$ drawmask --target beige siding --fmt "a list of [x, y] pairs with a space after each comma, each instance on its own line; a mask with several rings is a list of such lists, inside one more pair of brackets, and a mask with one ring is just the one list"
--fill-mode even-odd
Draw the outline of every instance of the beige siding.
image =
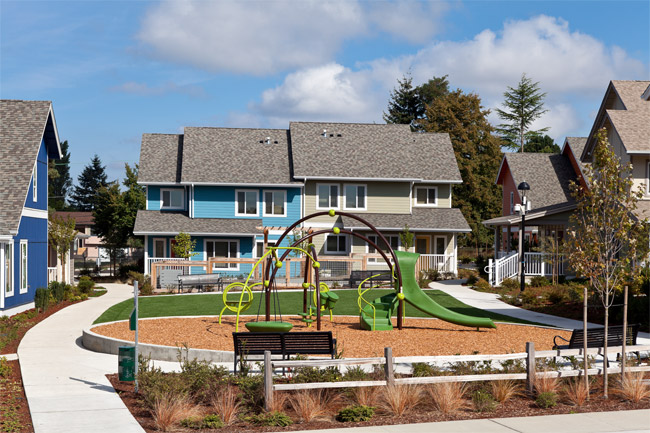
[[646, 155], [632, 155], [631, 159], [633, 168], [632, 173], [633, 180], [634, 182], [633, 187], [634, 191], [640, 187], [644, 194], [644, 199], [650, 200], [650, 194], [648, 194], [648, 189], [647, 185], [648, 179], [648, 162], [650, 161], [650, 157]]
[[[308, 181], [305, 187], [305, 215], [324, 210], [322, 209], [317, 209], [317, 198], [316, 185], [321, 183], [334, 184], [339, 185], [339, 210], [346, 210], [344, 206], [344, 185], [351, 184], [365, 185], [367, 189], [367, 196], [366, 211], [353, 209], [349, 210], [359, 214], [368, 213], [388, 213], [397, 214], [401, 213], [406, 214], [410, 214], [409, 195], [410, 183], [386, 182], [324, 182]], [[331, 222], [332, 218], [328, 216], [324, 216], [313, 220], [315, 222]]]

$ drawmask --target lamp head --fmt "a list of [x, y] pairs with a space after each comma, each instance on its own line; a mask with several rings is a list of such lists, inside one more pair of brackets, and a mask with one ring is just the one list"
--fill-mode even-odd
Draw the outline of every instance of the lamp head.
[[517, 189], [520, 191], [522, 198], [526, 197], [527, 192], [530, 190], [530, 186], [525, 180], [518, 185]]

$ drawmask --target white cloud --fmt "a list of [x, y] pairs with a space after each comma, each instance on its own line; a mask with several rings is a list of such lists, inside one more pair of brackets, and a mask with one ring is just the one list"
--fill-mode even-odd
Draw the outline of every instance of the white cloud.
[[[546, 107], [549, 111], [535, 123], [535, 128], [550, 126], [549, 135], [561, 142], [566, 134], [586, 133], [585, 116], [578, 113], [576, 106], [598, 106], [610, 79], [638, 79], [647, 76], [647, 65], [630, 57], [625, 51], [617, 47], [607, 46], [592, 36], [570, 30], [568, 23], [560, 19], [544, 16], [538, 16], [528, 20], [506, 22], [501, 31], [484, 30], [471, 39], [463, 42], [449, 41], [436, 42], [414, 54], [390, 59], [381, 58], [358, 66], [354, 70], [335, 63], [301, 69], [288, 75], [281, 85], [263, 92], [260, 102], [249, 105], [251, 113], [266, 117], [269, 121], [286, 127], [288, 120], [326, 120], [372, 122], [382, 122], [382, 113], [387, 107], [390, 90], [395, 87], [397, 79], [410, 70], [416, 85], [436, 76], [448, 75], [451, 86], [478, 93], [486, 108], [497, 108], [502, 102], [507, 86], [516, 86], [524, 72], [535, 81], [539, 81], [542, 91], [547, 92]], [[501, 121], [492, 113], [489, 119], [494, 125]]]
[[142, 96], [156, 96], [171, 93], [179, 93], [187, 95], [194, 98], [204, 98], [208, 96], [205, 91], [201, 86], [191, 85], [180, 85], [170, 82], [157, 86], [150, 86], [147, 84], [130, 81], [117, 86], [115, 86], [110, 88], [111, 91], [135, 94]]
[[420, 3], [395, 1], [378, 3], [347, 0], [318, 1], [312, 0], [292, 1], [288, 0], [239, 2], [231, 1], [168, 0], [150, 9], [144, 18], [137, 38], [151, 48], [153, 55], [163, 59], [212, 71], [225, 71], [263, 76], [287, 69], [314, 66], [330, 62], [344, 41], [377, 31], [387, 33], [410, 42], [423, 42], [436, 32], [439, 18], [447, 8], [442, 2]]

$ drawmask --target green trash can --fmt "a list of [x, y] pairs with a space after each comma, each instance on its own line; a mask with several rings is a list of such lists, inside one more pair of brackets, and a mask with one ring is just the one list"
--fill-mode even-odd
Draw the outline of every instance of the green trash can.
[[135, 381], [135, 347], [131, 346], [120, 346], [118, 349], [118, 377], [120, 381]]

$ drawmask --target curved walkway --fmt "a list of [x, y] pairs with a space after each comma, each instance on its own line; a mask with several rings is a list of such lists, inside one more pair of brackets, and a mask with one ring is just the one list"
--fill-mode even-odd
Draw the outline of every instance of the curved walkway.
[[35, 432], [51, 433], [58, 432], [74, 433], [101, 432], [140, 433], [145, 432], [130, 413], [104, 375], [117, 372], [117, 356], [88, 351], [80, 343], [83, 329], [89, 327], [96, 318], [110, 306], [133, 296], [132, 286], [117, 284], [104, 284], [108, 291], [105, 295], [67, 307], [46, 319], [28, 331], [18, 349], [23, 382], [31, 414]]
[[[508, 304], [498, 299], [498, 295], [493, 293], [481, 292], [473, 290], [461, 284], [461, 280], [451, 280], [447, 281], [437, 281], [430, 284], [430, 288], [441, 290], [462, 302], [473, 307], [496, 313], [534, 322], [571, 330], [572, 329], [580, 329], [584, 326], [582, 321], [559, 317], [527, 310]], [[640, 332], [637, 340], [638, 344], [650, 344], [650, 334], [646, 333]], [[588, 323], [588, 328], [595, 327], [601, 327], [601, 325]]]

